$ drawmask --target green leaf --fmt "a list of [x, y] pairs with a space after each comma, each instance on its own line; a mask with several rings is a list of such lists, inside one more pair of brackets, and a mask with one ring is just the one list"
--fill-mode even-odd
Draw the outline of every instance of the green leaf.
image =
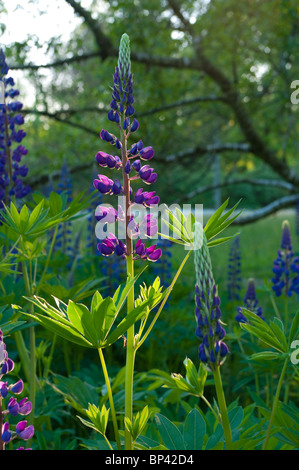
[[185, 421], [183, 429], [183, 434], [185, 446], [186, 450], [202, 450], [203, 445], [204, 437], [206, 433], [206, 424], [204, 419], [200, 413], [197, 409], [193, 409], [193, 410], [189, 412]]
[[299, 309], [296, 313], [291, 326], [289, 336], [289, 343], [291, 343], [295, 338], [297, 334], [299, 327]]
[[159, 433], [163, 442], [167, 449], [172, 450], [185, 450], [185, 446], [183, 437], [181, 433], [177, 427], [167, 418], [161, 414], [157, 413], [155, 417], [156, 422]]
[[20, 233], [25, 233], [28, 225], [29, 217], [29, 213], [28, 209], [26, 205], [24, 205], [21, 210], [20, 213], [20, 219], [19, 223]]
[[140, 305], [142, 306], [137, 307], [128, 314], [126, 316], [110, 334], [106, 338], [103, 342], [101, 346], [102, 347], [106, 347], [111, 345], [112, 344], [122, 336], [123, 336], [130, 327], [136, 322], [143, 317], [146, 313], [144, 306], [145, 305]]
[[77, 304], [70, 300], [69, 301], [67, 311], [68, 318], [72, 325], [96, 347], [98, 346], [98, 342], [93, 320], [92, 316], [89, 310], [85, 305], [81, 304]]
[[43, 315], [39, 316], [33, 314], [23, 313], [27, 316], [37, 321], [40, 325], [65, 339], [74, 343], [81, 346], [88, 347], [95, 347], [87, 340], [76, 330], [70, 325], [72, 324], [67, 325], [60, 322], [51, 318], [47, 317]]
[[265, 344], [274, 348], [281, 352], [288, 352], [287, 342], [283, 333], [279, 327], [274, 322], [270, 322], [270, 325], [269, 325], [257, 315], [246, 309], [242, 308], [243, 313], [249, 321], [248, 323], [240, 323], [241, 328], [248, 331], [265, 343]]
[[269, 351], [266, 351], [257, 353], [251, 355], [250, 358], [257, 361], [264, 361], [275, 360], [283, 357], [283, 355], [281, 353]]
[[112, 298], [107, 297], [100, 303], [98, 303], [97, 308], [92, 312], [94, 325], [97, 334], [101, 345], [103, 341], [104, 341], [112, 326], [114, 322], [117, 315], [117, 311], [114, 303]]

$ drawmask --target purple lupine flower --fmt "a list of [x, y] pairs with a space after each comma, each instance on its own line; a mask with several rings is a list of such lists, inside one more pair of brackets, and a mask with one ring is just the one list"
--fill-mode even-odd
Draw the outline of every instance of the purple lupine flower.
[[16, 128], [24, 124], [24, 119], [22, 115], [17, 114], [22, 108], [22, 104], [18, 101], [12, 101], [19, 95], [19, 91], [14, 88], [15, 84], [12, 78], [6, 76], [9, 70], [3, 50], [0, 48], [0, 95], [2, 95], [0, 105], [0, 196], [1, 204], [10, 202], [12, 196], [19, 198], [25, 197], [30, 191], [30, 187], [24, 184], [22, 180], [28, 174], [28, 168], [24, 165], [19, 165], [22, 159], [28, 152], [24, 146], [20, 145], [26, 134], [23, 129]]
[[[100, 167], [116, 170], [122, 169], [123, 183], [118, 179], [114, 180], [105, 175], [100, 174], [94, 181], [94, 186], [102, 196], [115, 195], [125, 196], [126, 202], [126, 213], [124, 218], [120, 216], [120, 209], [106, 211], [99, 207], [96, 212], [96, 218], [102, 223], [114, 223], [124, 219], [126, 224], [126, 245], [115, 237], [110, 234], [98, 244], [98, 251], [104, 256], [115, 254], [119, 256], [132, 256], [136, 259], [147, 259], [151, 261], [156, 261], [161, 257], [162, 251], [154, 245], [148, 248], [141, 241], [142, 237], [150, 238], [156, 237], [158, 230], [157, 223], [148, 213], [142, 223], [135, 223], [133, 210], [135, 205], [141, 205], [146, 208], [151, 208], [158, 205], [159, 198], [154, 191], [147, 192], [140, 188], [134, 192], [130, 183], [140, 180], [149, 185], [155, 183], [158, 174], [148, 164], [141, 166], [141, 160], [149, 161], [154, 157], [154, 150], [151, 146], [144, 147], [142, 140], [133, 143], [127, 151], [127, 141], [139, 128], [139, 122], [133, 116], [135, 112], [133, 105], [134, 101], [133, 92], [133, 79], [131, 71], [129, 37], [124, 33], [120, 43], [118, 64], [115, 70], [110, 108], [107, 118], [116, 125], [120, 134], [119, 139], [109, 131], [102, 129], [100, 133], [101, 139], [121, 151], [121, 157], [113, 155], [100, 151], [96, 154], [96, 160]], [[132, 239], [138, 239], [134, 248]]]
[[236, 300], [240, 300], [241, 280], [241, 258], [240, 241], [240, 237], [238, 234], [234, 239], [229, 253], [228, 270], [228, 281], [227, 285], [228, 291], [228, 300], [232, 301]]
[[201, 224], [195, 223], [195, 231], [194, 244], [199, 247], [194, 250], [194, 256], [196, 276], [195, 297], [195, 316], [197, 324], [196, 334], [200, 341], [198, 353], [200, 361], [206, 364], [213, 371], [215, 366], [223, 363], [229, 351], [227, 346], [223, 341], [226, 334], [221, 322], [220, 297], [218, 296], [217, 287], [214, 280], [211, 261], [207, 244], [207, 240]]
[[32, 438], [34, 434], [34, 427], [31, 425], [27, 426], [27, 422], [28, 421], [24, 420], [19, 422], [18, 423], [16, 426], [16, 432], [19, 437], [24, 440], [28, 440]]
[[[14, 366], [13, 361], [9, 358], [6, 350], [6, 346], [3, 340], [3, 334], [0, 329], [0, 366], [2, 366], [0, 370], [0, 423], [2, 423], [2, 429], [0, 429], [0, 450], [4, 450], [6, 444], [18, 437], [24, 440], [31, 439], [34, 433], [34, 428], [32, 425], [28, 426], [26, 421], [20, 421], [15, 425], [9, 423], [9, 416], [15, 417], [28, 415], [32, 410], [32, 404], [26, 397], [19, 401], [12, 395], [19, 395], [23, 390], [23, 382], [20, 378], [15, 384], [8, 385], [8, 382], [2, 380], [3, 376], [13, 370]], [[11, 395], [8, 400], [6, 407], [2, 406], [4, 400], [9, 394]]]
[[247, 320], [243, 313], [243, 308], [245, 308], [249, 310], [257, 315], [264, 320], [262, 312], [262, 307], [258, 304], [258, 300], [256, 294], [256, 290], [255, 283], [254, 279], [249, 279], [248, 281], [248, 285], [246, 293], [244, 299], [244, 306], [242, 307], [238, 307], [238, 313], [235, 318], [237, 322], [245, 323], [248, 321]]
[[284, 295], [290, 297], [294, 293], [299, 294], [299, 257], [295, 256], [293, 252], [290, 227], [288, 221], [284, 221], [282, 225], [282, 234], [280, 248], [277, 253], [277, 257], [274, 261], [273, 266], [273, 271], [274, 275], [272, 279], [273, 284], [272, 288], [276, 296]]

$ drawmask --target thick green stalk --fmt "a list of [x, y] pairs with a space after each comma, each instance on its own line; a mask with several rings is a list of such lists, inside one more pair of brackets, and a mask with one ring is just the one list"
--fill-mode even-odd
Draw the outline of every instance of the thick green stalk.
[[[133, 245], [131, 236], [130, 235], [128, 227], [130, 219], [130, 182], [128, 174], [125, 172], [125, 168], [127, 161], [127, 140], [125, 132], [121, 131], [121, 135], [122, 149], [121, 149], [123, 173], [123, 181], [125, 204], [125, 215], [126, 219], [125, 224], [126, 235], [127, 263], [127, 276], [133, 280], [134, 274]], [[132, 421], [133, 411], [133, 381], [135, 357], [135, 348], [134, 339], [135, 333], [134, 324], [127, 330], [126, 359], [125, 392], [125, 417]], [[134, 288], [132, 288], [129, 293], [127, 299], [127, 313], [130, 313], [135, 307]], [[133, 445], [131, 436], [125, 426], [125, 450], [132, 450]], [[122, 119], [119, 127], [122, 128]]]
[[20, 357], [25, 376], [27, 381], [29, 382], [30, 378], [30, 359], [26, 347], [23, 336], [21, 331], [19, 330], [14, 333], [14, 337], [16, 342], [18, 353]]
[[[125, 417], [132, 421], [133, 413], [133, 380], [134, 372], [135, 354], [134, 325], [132, 325], [127, 332], [127, 339], [126, 362], [125, 389]], [[134, 308], [134, 291], [132, 288], [128, 295], [127, 302], [127, 313], [131, 312]], [[134, 270], [133, 259], [132, 255], [127, 257], [127, 273], [129, 277], [134, 278]], [[125, 427], [125, 450], [132, 450], [133, 443], [131, 435]]]
[[[33, 424], [34, 420], [35, 401], [36, 393], [36, 370], [35, 337], [35, 327], [31, 325], [29, 329], [30, 341], [30, 360], [29, 383], [29, 399], [32, 404], [32, 413], [30, 413], [28, 421], [29, 421], [29, 424]], [[22, 262], [24, 280], [26, 293], [29, 298], [32, 294], [32, 291], [25, 261]], [[33, 314], [33, 304], [29, 304], [29, 313]], [[32, 320], [29, 321], [32, 322]]]
[[282, 385], [287, 367], [289, 359], [289, 357], [287, 357], [284, 363], [280, 377], [277, 388], [272, 408], [272, 410], [270, 418], [266, 436], [263, 446], [262, 450], [267, 450], [267, 447], [271, 432], [275, 415], [277, 409], [279, 398], [280, 393]]
[[221, 421], [224, 433], [225, 440], [226, 444], [226, 450], [232, 450], [232, 437], [230, 425], [228, 415], [226, 403], [221, 377], [220, 371], [220, 367], [218, 364], [213, 372], [217, 397], [219, 407], [221, 415]]
[[107, 389], [108, 397], [110, 405], [112, 419], [117, 446], [118, 450], [121, 450], [121, 445], [116, 415], [114, 404], [112, 391], [105, 361], [102, 349], [100, 347], [98, 350], [103, 372], [106, 385]]
[[50, 248], [41, 277], [38, 285], [35, 292], [35, 295], [39, 295], [38, 294], [41, 288], [49, 265], [50, 259], [52, 255], [56, 240], [57, 236], [58, 228], [58, 224], [55, 228], [55, 230], [52, 239]]

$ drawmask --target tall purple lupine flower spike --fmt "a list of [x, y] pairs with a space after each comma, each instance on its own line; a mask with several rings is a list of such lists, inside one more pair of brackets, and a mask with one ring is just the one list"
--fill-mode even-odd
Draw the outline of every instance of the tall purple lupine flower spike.
[[240, 241], [240, 237], [238, 234], [234, 239], [229, 253], [228, 268], [228, 281], [227, 285], [228, 291], [228, 299], [231, 301], [240, 300], [241, 280], [241, 258]]
[[248, 321], [247, 320], [243, 313], [243, 307], [249, 310], [257, 315], [264, 320], [262, 313], [262, 307], [258, 304], [258, 300], [256, 294], [256, 288], [254, 279], [249, 279], [248, 281], [248, 285], [246, 293], [244, 299], [244, 306], [242, 307], [238, 307], [238, 313], [235, 318], [237, 322], [245, 323]]
[[[0, 450], [5, 450], [5, 445], [17, 438], [19, 438], [26, 441], [32, 438], [34, 434], [34, 428], [32, 425], [28, 425], [26, 420], [19, 421], [16, 425], [10, 425], [9, 420], [9, 416], [26, 416], [32, 412], [32, 404], [26, 397], [18, 401], [14, 395], [20, 395], [23, 391], [23, 381], [19, 380], [14, 384], [8, 385], [8, 383], [5, 379], [5, 375], [12, 371], [14, 368], [14, 363], [8, 356], [6, 349], [6, 345], [3, 340], [3, 334], [0, 329]], [[3, 400], [9, 398], [5, 409], [3, 407]], [[23, 450], [25, 447], [21, 447], [16, 450]]]
[[274, 262], [273, 267], [273, 271], [274, 275], [272, 279], [273, 284], [272, 288], [277, 297], [282, 295], [291, 297], [293, 293], [299, 294], [299, 257], [295, 257], [293, 252], [291, 236], [290, 226], [288, 221], [284, 221], [282, 225], [282, 235], [280, 248], [277, 253], [277, 257]]
[[[157, 233], [157, 223], [151, 215], [147, 214], [142, 222], [137, 222], [133, 213], [135, 205], [141, 205], [145, 208], [151, 208], [159, 204], [159, 197], [154, 192], [147, 192], [140, 188], [134, 193], [131, 185], [132, 181], [140, 180], [147, 185], [153, 184], [157, 178], [157, 174], [148, 164], [142, 165], [141, 161], [150, 161], [154, 155], [153, 147], [145, 147], [140, 139], [127, 148], [128, 139], [139, 129], [139, 122], [133, 116], [135, 112], [133, 105], [134, 101], [133, 92], [133, 79], [131, 71], [130, 52], [130, 42], [127, 34], [123, 34], [120, 43], [118, 64], [115, 70], [112, 97], [108, 119], [117, 126], [119, 134], [119, 138], [105, 129], [100, 132], [101, 139], [115, 147], [120, 152], [122, 156], [108, 154], [102, 151], [97, 152], [96, 160], [100, 167], [108, 168], [117, 171], [122, 170], [122, 183], [119, 178], [112, 179], [100, 173], [94, 181], [94, 187], [104, 196], [110, 195], [125, 196], [125, 207], [117, 210], [98, 207], [96, 213], [96, 217], [100, 223], [105, 224], [124, 221], [126, 230], [126, 239], [125, 244], [111, 233], [98, 244], [98, 251], [105, 256], [109, 256], [114, 253], [119, 256], [132, 256], [136, 259], [145, 259], [155, 262], [161, 257], [162, 251], [155, 245], [147, 247], [141, 241], [142, 237], [149, 238], [154, 237]], [[133, 239], [136, 239], [136, 247], [133, 246]]]
[[13, 79], [7, 76], [9, 69], [7, 65], [5, 55], [2, 49], [0, 49], [0, 197], [1, 205], [10, 201], [11, 197], [22, 198], [26, 196], [30, 191], [30, 187], [24, 184], [22, 180], [27, 174], [28, 168], [24, 165], [20, 165], [21, 159], [29, 152], [21, 143], [26, 134], [22, 129], [18, 127], [24, 124], [24, 119], [20, 112], [22, 108], [22, 103], [13, 100], [19, 95], [19, 91], [14, 88], [15, 84]]
[[196, 334], [200, 341], [199, 350], [199, 357], [200, 361], [208, 366], [210, 370], [214, 370], [216, 365], [221, 365], [224, 361], [228, 353], [228, 347], [223, 341], [226, 334], [221, 322], [220, 297], [218, 296], [217, 287], [214, 280], [211, 261], [207, 244], [207, 240], [201, 224], [195, 223], [195, 234], [194, 241], [195, 245], [194, 256], [196, 276], [195, 297], [195, 305], [196, 303], [195, 315], [197, 323]]

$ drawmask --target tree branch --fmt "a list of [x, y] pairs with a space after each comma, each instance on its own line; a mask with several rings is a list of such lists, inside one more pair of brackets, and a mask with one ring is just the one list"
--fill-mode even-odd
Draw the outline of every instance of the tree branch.
[[281, 209], [293, 206], [298, 202], [299, 198], [299, 194], [295, 194], [293, 195], [286, 196], [276, 200], [267, 205], [262, 208], [250, 211], [242, 216], [241, 214], [231, 225], [244, 225], [255, 222], [268, 216], [278, 212]]
[[230, 152], [241, 152], [250, 153], [251, 149], [247, 143], [224, 143], [222, 144], [211, 144], [204, 147], [202, 146], [197, 146], [193, 148], [184, 150], [180, 152], [166, 156], [163, 161], [169, 162], [173, 162], [187, 158], [196, 157], [201, 156], [208, 153], [221, 153], [229, 151]]
[[180, 203], [189, 200], [194, 197], [209, 191], [212, 191], [219, 188], [228, 186], [233, 185], [233, 186], [242, 184], [246, 184], [256, 186], [265, 186], [270, 187], [268, 186], [279, 188], [291, 192], [295, 191], [294, 186], [282, 180], [266, 179], [256, 179], [244, 178], [242, 179], [232, 179], [216, 184], [207, 185], [197, 189], [187, 194], [183, 197], [179, 199], [178, 203]]

